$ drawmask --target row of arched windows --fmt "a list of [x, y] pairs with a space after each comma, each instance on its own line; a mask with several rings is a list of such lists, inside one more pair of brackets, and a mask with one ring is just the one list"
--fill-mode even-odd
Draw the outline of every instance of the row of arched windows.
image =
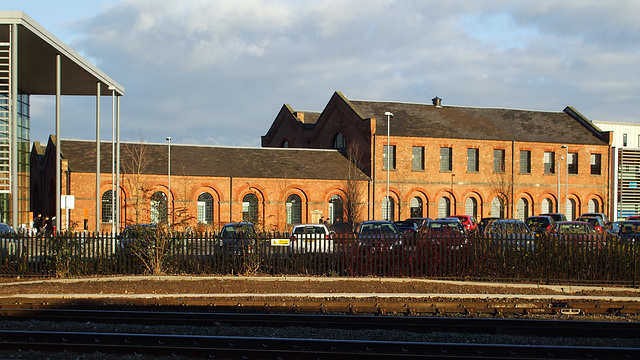
[[[161, 191], [157, 191], [151, 195], [150, 210], [150, 219], [152, 223], [161, 223], [167, 221], [168, 207], [167, 195]], [[199, 195], [197, 201], [197, 223], [212, 224], [214, 219], [214, 198], [210, 193], [204, 192]], [[302, 200], [300, 196], [296, 194], [288, 195], [286, 202], [286, 214], [287, 224], [296, 224], [301, 223], [303, 218], [302, 209]], [[259, 210], [259, 201], [257, 196], [252, 193], [244, 196], [242, 200], [242, 220], [246, 222], [258, 223]], [[333, 195], [330, 199], [328, 205], [328, 215], [327, 219], [331, 223], [338, 221], [343, 221], [344, 210], [343, 207], [343, 199], [338, 195]], [[104, 191], [101, 202], [102, 208], [101, 218], [103, 222], [113, 222], [113, 194], [112, 190]]]
[[[150, 212], [151, 222], [158, 223], [167, 221], [168, 209], [167, 195], [160, 190], [151, 195]], [[199, 195], [197, 201], [197, 223], [210, 224], [214, 222], [214, 198], [210, 193], [204, 192]], [[303, 203], [299, 194], [290, 194], [286, 200], [286, 216], [287, 224], [300, 224], [303, 220]], [[259, 214], [259, 198], [252, 193], [244, 196], [242, 200], [242, 221], [257, 223]], [[342, 197], [336, 194], [331, 197], [328, 204], [328, 213], [327, 220], [331, 223], [344, 220], [344, 205]], [[102, 200], [102, 222], [113, 222], [113, 192], [109, 190], [103, 193]], [[382, 202], [381, 211], [382, 219], [395, 221], [395, 200], [390, 197], [385, 197]], [[520, 198], [516, 205], [516, 219], [523, 220], [531, 215], [531, 203], [525, 198]], [[494, 197], [490, 203], [490, 216], [504, 218], [506, 214], [504, 201], [499, 197]], [[410, 201], [410, 217], [426, 217], [422, 197], [413, 197]], [[447, 217], [453, 215], [451, 199], [447, 197], [442, 197], [438, 200], [437, 217]], [[464, 205], [464, 214], [478, 218], [479, 213], [478, 200], [473, 197], [468, 197]], [[568, 199], [564, 212], [568, 219], [574, 219], [580, 215], [577, 211], [577, 202], [573, 199]], [[546, 197], [541, 203], [541, 213], [551, 213], [556, 212], [552, 199]], [[601, 203], [596, 199], [590, 199], [587, 204], [588, 212], [602, 212]]]

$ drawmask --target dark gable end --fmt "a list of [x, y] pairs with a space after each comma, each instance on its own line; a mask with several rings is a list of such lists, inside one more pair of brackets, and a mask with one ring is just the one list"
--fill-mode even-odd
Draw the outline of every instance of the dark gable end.
[[387, 119], [384, 113], [388, 110], [395, 115], [391, 120], [390, 135], [394, 136], [491, 140], [530, 142], [608, 145], [605, 135], [587, 127], [568, 112], [551, 112], [490, 108], [453, 107], [449, 106], [436, 107], [430, 104], [419, 104], [349, 100], [364, 118], [377, 118], [376, 128], [379, 134], [386, 134]]
[[[181, 145], [171, 144], [171, 175], [182, 176], [229, 177], [297, 179], [314, 179], [345, 180], [349, 170], [349, 161], [336, 150], [324, 150], [268, 148], [245, 148]], [[168, 145], [162, 144], [127, 143], [121, 143], [121, 169], [131, 168], [125, 164], [132, 162], [134, 150], [143, 147], [149, 160], [146, 173], [160, 175], [167, 174]], [[94, 173], [96, 165], [95, 159], [96, 149], [96, 142], [75, 140], [62, 140], [62, 158], [68, 161], [70, 171], [79, 172]], [[111, 173], [111, 142], [101, 144], [101, 173]], [[369, 180], [366, 175], [358, 171], [358, 180]]]

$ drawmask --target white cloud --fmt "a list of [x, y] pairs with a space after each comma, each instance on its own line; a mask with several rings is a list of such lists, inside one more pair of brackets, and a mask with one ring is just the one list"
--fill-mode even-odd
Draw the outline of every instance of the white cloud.
[[[427, 102], [438, 94], [446, 104], [506, 107], [561, 111], [566, 105], [572, 105], [592, 120], [637, 120], [637, 105], [631, 95], [640, 93], [640, 55], [638, 51], [640, 26], [636, 20], [640, 10], [635, 1], [615, 1], [614, 5], [599, 1], [441, 1], [269, 0], [221, 1], [127, 0], [105, 6], [100, 14], [80, 19], [73, 26], [78, 35], [71, 46], [97, 62], [100, 68], [127, 88], [122, 105], [123, 134], [129, 132], [137, 139], [139, 132], [152, 141], [171, 135], [175, 142], [232, 145], [258, 144], [282, 105], [288, 102], [294, 109], [321, 110], [335, 90], [342, 91], [348, 98]], [[94, 133], [84, 132], [73, 137], [91, 138]]]

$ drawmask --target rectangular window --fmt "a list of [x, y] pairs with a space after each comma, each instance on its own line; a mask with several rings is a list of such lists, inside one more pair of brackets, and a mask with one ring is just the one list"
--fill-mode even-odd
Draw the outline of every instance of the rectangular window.
[[479, 149], [472, 148], [468, 148], [467, 151], [467, 171], [470, 172], [478, 172], [479, 170]]
[[523, 174], [530, 174], [531, 172], [531, 151], [529, 150], [521, 150], [520, 153], [520, 173]]
[[390, 145], [388, 148], [387, 145], [384, 145], [383, 156], [383, 170], [395, 170], [396, 168], [396, 150], [395, 145]]
[[623, 145], [625, 148], [628, 144], [627, 139], [627, 135], [625, 132], [623, 135]]
[[553, 152], [544, 152], [544, 173], [547, 174], [554, 174], [555, 172], [555, 153]]
[[591, 154], [591, 174], [594, 175], [601, 175], [601, 154]]
[[450, 147], [442, 147], [440, 150], [440, 171], [443, 172], [447, 172], [452, 171], [452, 148]]
[[494, 173], [504, 173], [505, 169], [505, 150], [503, 149], [494, 149]]
[[568, 156], [568, 173], [571, 174], [578, 174], [578, 153], [569, 153]]
[[425, 169], [424, 164], [424, 147], [414, 146], [412, 149], [412, 169], [415, 171], [422, 171]]

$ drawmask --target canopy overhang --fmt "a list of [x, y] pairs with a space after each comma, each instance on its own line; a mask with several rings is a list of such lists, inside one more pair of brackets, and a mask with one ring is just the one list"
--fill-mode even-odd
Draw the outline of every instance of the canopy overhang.
[[[61, 95], [96, 95], [97, 91], [96, 83], [99, 82], [107, 86], [101, 86], [101, 95], [108, 96], [114, 95], [110, 88], [115, 89], [115, 95], [120, 96], [124, 95], [124, 88], [36, 22], [22, 11], [0, 11], [0, 25], [11, 25], [16, 24], [18, 29], [18, 86], [20, 91], [32, 95], [56, 95], [56, 55], [61, 54]], [[0, 26], [0, 42], [9, 42], [10, 34], [10, 26]]]

